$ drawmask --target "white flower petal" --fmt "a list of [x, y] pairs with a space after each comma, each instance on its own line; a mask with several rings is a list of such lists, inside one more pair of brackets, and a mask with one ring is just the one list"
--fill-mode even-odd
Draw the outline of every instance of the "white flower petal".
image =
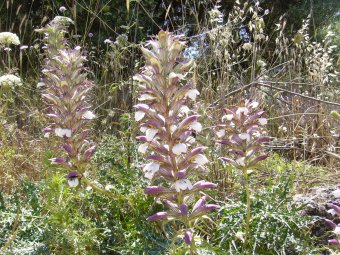
[[147, 142], [148, 141], [152, 141], [157, 133], [159, 131], [156, 129], [148, 128], [145, 133], [146, 135]]
[[225, 136], [225, 130], [223, 129], [221, 129], [217, 131], [216, 134], [218, 138], [221, 138]]
[[143, 94], [137, 99], [141, 101], [152, 100], [156, 98], [148, 94]]
[[185, 179], [180, 179], [182, 180], [177, 180], [174, 185], [177, 192], [180, 192], [182, 190], [190, 190], [194, 187], [193, 186], [190, 181], [191, 180]]
[[250, 108], [251, 107], [254, 109], [258, 107], [259, 103], [257, 102], [253, 102], [250, 104]]
[[209, 161], [205, 155], [203, 154], [199, 154], [195, 157], [194, 162], [195, 163], [202, 166], [209, 162]]
[[190, 125], [190, 128], [194, 130], [198, 133], [202, 131], [202, 127], [201, 123], [200, 123], [196, 121]]
[[340, 189], [338, 189], [332, 192], [332, 193], [335, 198], [340, 198]]
[[149, 179], [152, 179], [155, 173], [159, 170], [160, 166], [161, 165], [152, 162], [147, 164], [146, 164], [143, 169], [144, 174], [145, 172], [145, 177]]
[[200, 94], [198, 90], [196, 89], [190, 89], [185, 95], [185, 97], [189, 97], [190, 99], [194, 101], [196, 100], [196, 96]]
[[224, 121], [226, 118], [229, 122], [230, 121], [233, 119], [234, 115], [232, 114], [227, 114], [222, 117], [222, 121]]
[[182, 153], [186, 153], [187, 151], [187, 146], [183, 143], [178, 143], [180, 144], [175, 144], [177, 145], [173, 146], [172, 151], [174, 154], [179, 155]]
[[68, 178], [68, 183], [70, 187], [77, 187], [79, 185], [79, 181], [78, 178], [70, 178], [69, 180]]
[[247, 133], [241, 133], [240, 135], [239, 133], [239, 137], [241, 140], [245, 140], [249, 141], [250, 139], [250, 135]]
[[333, 216], [337, 215], [337, 213], [334, 209], [330, 209], [326, 211]]
[[65, 137], [63, 136], [70, 137], [71, 137], [71, 133], [72, 133], [70, 129], [68, 129], [56, 128], [55, 130], [55, 134], [60, 137]]
[[95, 114], [94, 115], [92, 111], [87, 111], [83, 114], [83, 118], [86, 119], [90, 120], [95, 118], [96, 117]]
[[238, 158], [236, 161], [237, 164], [241, 166], [245, 166], [245, 157], [240, 157], [242, 158]]
[[244, 113], [246, 116], [249, 112], [248, 108], [244, 107], [239, 107], [236, 112], [236, 114], [241, 115], [239, 114]]
[[138, 121], [139, 121], [144, 118], [145, 114], [145, 112], [140, 111], [136, 111], [138, 112], [135, 112], [135, 120]]
[[148, 148], [148, 143], [142, 143], [144, 144], [140, 144], [138, 148], [138, 152], [142, 154], [145, 154]]
[[337, 235], [340, 235], [340, 226], [337, 226], [334, 230], [333, 232]]
[[267, 123], [267, 119], [265, 118], [259, 118], [258, 121], [260, 125], [266, 125]]
[[173, 134], [177, 129], [177, 126], [176, 125], [172, 125], [170, 128], [170, 132]]
[[190, 111], [189, 107], [185, 105], [181, 106], [181, 107], [179, 111], [180, 114], [183, 114], [188, 115], [188, 114]]

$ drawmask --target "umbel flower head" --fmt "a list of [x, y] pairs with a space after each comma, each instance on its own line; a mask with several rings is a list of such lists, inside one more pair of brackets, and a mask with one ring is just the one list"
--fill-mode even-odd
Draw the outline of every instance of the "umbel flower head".
[[[52, 164], [58, 164], [71, 171], [68, 177], [71, 186], [76, 186], [85, 170], [87, 164], [95, 149], [95, 144], [88, 139], [90, 131], [88, 128], [89, 121], [95, 117], [90, 105], [88, 95], [94, 84], [86, 78], [87, 74], [84, 65], [86, 58], [82, 55], [81, 48], [78, 46], [73, 49], [70, 48], [63, 36], [66, 30], [66, 25], [70, 23], [60, 22], [61, 18], [54, 20], [43, 29], [38, 31], [44, 31], [46, 47], [46, 59], [43, 71], [44, 75], [42, 81], [45, 87], [42, 95], [48, 107], [48, 111], [47, 115], [51, 120], [50, 125], [44, 129], [46, 138], [51, 134], [61, 138], [61, 146], [66, 153], [65, 157], [51, 159]], [[77, 173], [76, 177], [71, 173]]]
[[140, 90], [139, 99], [140, 103], [136, 105], [135, 119], [140, 123], [140, 131], [144, 134], [136, 138], [141, 142], [138, 150], [148, 161], [143, 168], [144, 175], [152, 182], [158, 180], [159, 186], [150, 186], [145, 189], [145, 193], [155, 197], [168, 207], [169, 211], [156, 213], [148, 218], [149, 221], [166, 220], [177, 220], [183, 222], [185, 226], [183, 230], [183, 240], [187, 243], [191, 243], [192, 239], [195, 220], [210, 211], [217, 208], [217, 205], [206, 204], [206, 197], [201, 197], [195, 205], [190, 204], [200, 191], [216, 187], [216, 184], [202, 180], [198, 181], [196, 176], [205, 174], [208, 161], [203, 152], [206, 148], [201, 146], [196, 147], [196, 142], [192, 134], [201, 132], [202, 126], [198, 121], [199, 115], [191, 114], [190, 106], [195, 100], [199, 93], [191, 82], [186, 80], [189, 70], [192, 65], [192, 60], [184, 59], [182, 53], [185, 44], [180, 37], [168, 32], [160, 31], [156, 38], [148, 42], [148, 48], [141, 48], [147, 63], [142, 72], [133, 78], [139, 82]]
[[268, 155], [262, 153], [261, 149], [263, 144], [270, 141], [270, 138], [261, 136], [262, 127], [267, 124], [267, 119], [262, 117], [264, 111], [257, 109], [259, 104], [256, 102], [252, 102], [248, 100], [243, 100], [240, 106], [232, 109], [224, 109], [225, 114], [222, 118], [222, 123], [216, 127], [216, 135], [221, 140], [217, 141], [228, 148], [229, 157], [221, 157], [220, 159], [226, 163], [233, 166], [238, 169], [247, 171], [261, 161], [267, 158]]
[[11, 74], [6, 74], [0, 77], [0, 86], [7, 87], [12, 87], [12, 88], [16, 86], [21, 86], [22, 84], [21, 78], [15, 75]]
[[13, 44], [14, 45], [20, 45], [20, 41], [18, 36], [14, 33], [8, 32], [1, 32], [0, 35], [0, 46], [7, 46], [7, 47]]

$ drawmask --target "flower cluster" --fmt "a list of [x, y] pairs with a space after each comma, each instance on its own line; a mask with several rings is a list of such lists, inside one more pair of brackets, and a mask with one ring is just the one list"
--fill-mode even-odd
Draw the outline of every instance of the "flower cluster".
[[70, 186], [77, 186], [89, 160], [95, 149], [94, 143], [89, 141], [88, 138], [90, 131], [87, 127], [89, 121], [96, 117], [91, 110], [91, 106], [88, 100], [88, 94], [94, 84], [86, 78], [87, 74], [84, 65], [86, 58], [82, 55], [81, 48], [78, 46], [73, 49], [69, 48], [66, 41], [63, 36], [68, 23], [58, 21], [65, 19], [58, 18], [57, 22], [54, 20], [43, 29], [39, 29], [46, 34], [44, 40], [46, 44], [45, 48], [47, 57], [43, 71], [44, 76], [41, 83], [46, 87], [42, 95], [49, 107], [48, 115], [54, 122], [44, 129], [45, 135], [47, 138], [51, 133], [58, 137], [62, 138], [62, 142], [61, 146], [68, 155], [64, 157], [52, 158], [51, 162], [55, 164], [59, 164], [71, 171], [68, 177]]
[[220, 140], [218, 142], [223, 145], [227, 146], [229, 157], [221, 157], [220, 159], [224, 162], [238, 169], [243, 173], [244, 187], [246, 193], [247, 205], [247, 216], [246, 218], [244, 243], [246, 246], [249, 234], [250, 218], [251, 217], [250, 210], [251, 205], [250, 196], [250, 192], [248, 176], [257, 163], [267, 158], [268, 155], [262, 153], [262, 147], [264, 143], [270, 141], [270, 137], [261, 137], [261, 128], [267, 124], [267, 119], [262, 117], [265, 111], [258, 110], [259, 102], [252, 102], [249, 100], [242, 100], [240, 106], [233, 109], [224, 109], [225, 114], [222, 118], [222, 123], [216, 127], [216, 134]]
[[20, 41], [18, 36], [16, 34], [9, 32], [1, 32], [0, 35], [0, 46], [8, 46], [12, 44], [15, 45], [20, 45]]
[[22, 84], [21, 78], [15, 75], [11, 74], [7, 74], [0, 77], [0, 86], [9, 87], [21, 86]]
[[145, 189], [145, 194], [156, 197], [170, 209], [165, 212], [159, 212], [146, 219], [150, 221], [165, 220], [177, 220], [183, 223], [185, 227], [182, 232], [184, 241], [188, 244], [192, 244], [194, 221], [199, 217], [220, 206], [206, 203], [207, 196], [203, 196], [191, 207], [193, 199], [199, 191], [216, 187], [216, 184], [202, 180], [193, 182], [199, 174], [206, 174], [207, 157], [202, 153], [206, 148], [201, 146], [196, 147], [195, 135], [202, 130], [202, 126], [198, 121], [199, 115], [193, 114], [189, 107], [190, 101], [194, 101], [199, 93], [190, 82], [184, 82], [193, 61], [184, 59], [182, 53], [185, 44], [180, 37], [164, 31], [160, 31], [156, 39], [148, 42], [150, 49], [142, 48], [143, 53], [146, 60], [146, 65], [141, 73], [133, 78], [140, 83], [140, 95], [138, 100], [142, 102], [136, 105], [135, 120], [140, 122], [140, 131], [145, 134], [136, 138], [141, 142], [138, 151], [142, 154], [146, 154], [146, 158], [149, 162], [142, 167], [146, 177], [153, 182], [157, 180], [158, 186], [150, 186]]
[[222, 118], [222, 124], [216, 127], [216, 135], [220, 138], [219, 143], [228, 146], [228, 151], [231, 157], [221, 157], [221, 160], [243, 171], [247, 171], [254, 167], [258, 162], [267, 158], [267, 154], [258, 155], [261, 151], [262, 145], [271, 139], [268, 137], [261, 137], [261, 127], [267, 124], [267, 119], [262, 117], [265, 111], [257, 110], [259, 104], [256, 102], [251, 102], [245, 99], [240, 107], [233, 109], [224, 109], [225, 114]]
[[[336, 224], [334, 221], [327, 219], [325, 219], [326, 223], [331, 227], [336, 237], [339, 237], [340, 235], [340, 224]], [[339, 217], [340, 215], [340, 207], [334, 203], [329, 203], [326, 205], [330, 208], [328, 211], [332, 216], [336, 216]], [[338, 200], [340, 199], [340, 183], [338, 186], [337, 184], [337, 189], [332, 193], [335, 199]], [[336, 238], [328, 240], [328, 243], [331, 245], [340, 246], [340, 240], [339, 238]]]

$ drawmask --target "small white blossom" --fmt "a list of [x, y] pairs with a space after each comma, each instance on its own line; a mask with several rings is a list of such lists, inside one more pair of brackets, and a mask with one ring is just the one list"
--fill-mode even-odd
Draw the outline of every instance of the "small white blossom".
[[258, 120], [259, 124], [263, 126], [264, 125], [266, 125], [268, 121], [267, 120], [266, 118], [259, 118]]
[[70, 137], [71, 137], [71, 133], [72, 133], [70, 129], [68, 129], [56, 128], [55, 130], [55, 134], [60, 137], [65, 137], [63, 136]]
[[198, 133], [202, 131], [202, 127], [201, 123], [200, 123], [196, 121], [197, 122], [192, 123], [190, 126], [190, 128], [197, 132]]
[[258, 107], [259, 103], [254, 101], [254, 102], [251, 103], [250, 106], [251, 107], [254, 109]]
[[86, 111], [83, 115], [83, 119], [87, 119], [90, 120], [95, 118], [96, 117], [95, 114], [94, 115], [92, 111]]
[[157, 133], [158, 133], [158, 130], [156, 129], [148, 128], [145, 133], [147, 141], [152, 141]]
[[245, 157], [240, 157], [242, 158], [238, 158], [236, 161], [237, 164], [241, 166], [245, 166]]
[[233, 119], [234, 115], [232, 114], [227, 114], [222, 117], [222, 123], [226, 118], [229, 122], [230, 121]]
[[197, 96], [198, 95], [200, 94], [198, 90], [196, 89], [190, 89], [185, 95], [185, 97], [189, 97], [191, 100], [195, 101]]
[[245, 140], [250, 141], [250, 135], [247, 133], [241, 133], [240, 135], [239, 133], [239, 137], [241, 140]]
[[209, 162], [209, 161], [205, 155], [203, 154], [198, 154], [194, 159], [194, 163], [202, 166]]
[[65, 12], [67, 10], [65, 6], [61, 6], [59, 9], [60, 12]]
[[334, 209], [330, 209], [326, 211], [333, 216], [337, 215], [337, 213]]
[[185, 105], [181, 106], [181, 107], [179, 111], [180, 114], [183, 114], [188, 115], [188, 114], [190, 111], [189, 107]]
[[182, 190], [191, 190], [193, 187], [192, 182], [191, 184], [190, 180], [186, 179], [180, 179], [182, 180], [177, 180], [174, 185], [175, 185], [175, 188], [177, 192], [180, 192]]
[[239, 107], [236, 112], [237, 115], [241, 115], [239, 114], [244, 113], [244, 115], [247, 115], [249, 112], [248, 108], [244, 107]]
[[63, 16], [57, 16], [53, 19], [52, 23], [58, 24], [63, 26], [67, 26], [71, 24], [74, 24], [73, 20], [67, 17]]
[[10, 86], [8, 87], [21, 86], [22, 84], [22, 82], [20, 78], [15, 75], [9, 74], [7, 74], [0, 77], [0, 86]]
[[252, 49], [252, 44], [250, 43], [244, 43], [242, 47], [243, 49], [248, 51]]
[[137, 99], [141, 101], [152, 100], [156, 98], [148, 94], [143, 94]]
[[340, 235], [340, 226], [337, 226], [334, 230], [333, 232], [337, 235]]
[[243, 242], [244, 242], [244, 233], [242, 232], [237, 232], [235, 235], [235, 237], [239, 239]]
[[177, 126], [175, 125], [171, 125], [170, 130], [170, 131], [172, 134], [177, 130]]
[[174, 154], [179, 155], [183, 153], [186, 153], [187, 151], [187, 146], [185, 144], [181, 143], [178, 143], [180, 144], [175, 144], [177, 145], [173, 146], [172, 151]]
[[0, 35], [0, 45], [7, 46], [12, 44], [15, 45], [19, 45], [20, 43], [19, 37], [15, 34], [10, 32], [1, 32]]
[[135, 120], [138, 121], [142, 120], [144, 118], [145, 114], [145, 112], [140, 111], [136, 111], [135, 114]]
[[73, 188], [73, 187], [77, 187], [79, 185], [79, 181], [78, 178], [72, 178], [68, 179], [68, 182], [69, 186]]
[[225, 136], [225, 130], [223, 129], [221, 129], [217, 131], [216, 134], [218, 138], [221, 138]]
[[145, 154], [147, 149], [148, 149], [148, 143], [142, 143], [144, 144], [140, 144], [138, 148], [138, 152], [142, 154]]
[[152, 179], [155, 173], [159, 170], [160, 166], [161, 165], [151, 162], [153, 163], [149, 163], [144, 166], [143, 171], [145, 173], [145, 177], [149, 179]]
[[338, 198], [340, 198], [340, 189], [338, 189], [332, 192], [333, 196], [337, 199]]
[[105, 39], [104, 42], [106, 44], [112, 44], [113, 42], [109, 39]]

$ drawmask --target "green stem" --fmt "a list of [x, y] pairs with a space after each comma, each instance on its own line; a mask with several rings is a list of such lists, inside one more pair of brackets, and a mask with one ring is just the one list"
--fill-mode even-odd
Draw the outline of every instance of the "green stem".
[[113, 187], [117, 193], [115, 194], [96, 185], [86, 178], [87, 177], [82, 176], [81, 180], [87, 185], [91, 187], [96, 191], [112, 198], [117, 199], [122, 199], [126, 200], [126, 198], [122, 195], [120, 194], [118, 190], [117, 190]]
[[251, 204], [250, 199], [249, 181], [248, 178], [247, 169], [243, 169], [244, 179], [245, 184], [246, 198], [247, 213], [246, 218], [245, 235], [244, 246], [246, 247], [248, 242], [250, 233], [249, 234], [250, 222], [250, 216], [251, 218], [250, 209]]

